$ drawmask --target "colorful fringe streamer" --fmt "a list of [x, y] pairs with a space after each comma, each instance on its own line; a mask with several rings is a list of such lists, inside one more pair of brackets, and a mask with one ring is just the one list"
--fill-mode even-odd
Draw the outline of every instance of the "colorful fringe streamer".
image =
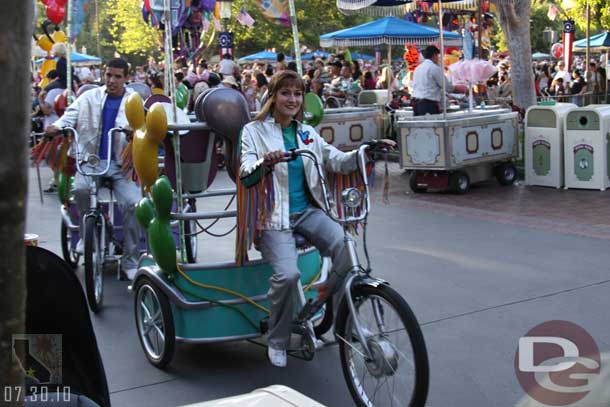
[[[275, 206], [273, 180], [273, 173], [270, 172], [262, 176], [262, 180], [257, 184], [247, 189], [237, 178], [237, 228], [236, 251], [235, 257], [237, 266], [241, 266], [248, 261], [247, 251], [258, 241], [268, 214], [272, 212]], [[259, 170], [265, 173], [264, 167]]]
[[[44, 159], [53, 171], [62, 172], [65, 166], [67, 158], [67, 153], [71, 143], [70, 138], [60, 137], [56, 137], [50, 140], [45, 138], [39, 141], [37, 145], [32, 148], [31, 155], [34, 164], [38, 166]], [[69, 176], [74, 174], [65, 173]], [[71, 168], [67, 170], [71, 172]]]
[[[327, 173], [327, 177], [329, 192], [330, 196], [334, 199], [336, 209], [338, 217], [341, 218], [345, 215], [345, 209], [341, 203], [341, 192], [347, 188], [357, 188], [362, 194], [364, 190], [364, 184], [360, 170], [358, 170], [348, 174]], [[368, 162], [366, 165], [366, 172], [370, 187], [374, 182], [374, 162]], [[353, 216], [360, 216], [361, 212], [361, 208], [357, 208], [353, 213]], [[351, 232], [355, 235], [357, 232], [357, 225]]]
[[122, 173], [126, 178], [131, 179], [135, 182], [137, 182], [138, 178], [133, 166], [133, 139], [128, 143], [123, 150], [120, 155], [122, 162]]

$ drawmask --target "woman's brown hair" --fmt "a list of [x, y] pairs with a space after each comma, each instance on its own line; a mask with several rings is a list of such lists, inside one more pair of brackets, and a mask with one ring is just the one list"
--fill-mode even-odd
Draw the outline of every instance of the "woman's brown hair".
[[[257, 121], [262, 121], [266, 119], [269, 114], [273, 114], [273, 110], [275, 102], [275, 98], [280, 89], [292, 86], [300, 89], [304, 96], [305, 90], [305, 84], [301, 77], [296, 72], [287, 70], [286, 71], [282, 71], [274, 75], [268, 85], [268, 99], [254, 119]], [[304, 113], [304, 99], [300, 108], [294, 118], [302, 122]]]

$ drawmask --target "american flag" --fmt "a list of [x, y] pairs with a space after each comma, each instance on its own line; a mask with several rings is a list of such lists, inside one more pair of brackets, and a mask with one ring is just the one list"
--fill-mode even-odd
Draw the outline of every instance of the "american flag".
[[254, 24], [255, 20], [248, 14], [246, 10], [242, 9], [236, 18], [238, 22], [242, 25], [249, 27], [250, 27]]

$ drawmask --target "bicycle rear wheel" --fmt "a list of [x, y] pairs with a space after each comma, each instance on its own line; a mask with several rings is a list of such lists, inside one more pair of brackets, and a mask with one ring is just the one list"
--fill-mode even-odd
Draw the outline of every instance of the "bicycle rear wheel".
[[342, 302], [336, 322], [342, 369], [351, 394], [358, 407], [402, 406], [423, 407], [427, 398], [429, 382], [429, 369], [427, 352], [423, 336], [419, 324], [407, 303], [396, 291], [385, 285], [375, 287], [362, 285], [352, 289], [352, 296], [359, 321], [372, 354], [372, 360], [365, 357], [366, 352], [357, 335], [352, 317], [345, 298]]
[[72, 248], [72, 231], [67, 227], [66, 223], [62, 219], [61, 226], [61, 245], [63, 257], [66, 262], [71, 268], [76, 269], [78, 265], [80, 259], [80, 255]]
[[101, 252], [100, 237], [100, 233], [97, 220], [95, 216], [88, 216], [85, 222], [85, 242], [84, 247], [85, 283], [86, 293], [89, 306], [92, 312], [97, 313], [101, 308], [103, 301], [103, 253]]
[[[196, 220], [185, 220], [184, 223], [185, 243], [185, 247], [187, 259], [187, 263], [197, 263], [198, 242], [198, 238], [197, 233], [198, 233], [197, 222]], [[189, 212], [196, 212], [194, 201], [191, 205]]]

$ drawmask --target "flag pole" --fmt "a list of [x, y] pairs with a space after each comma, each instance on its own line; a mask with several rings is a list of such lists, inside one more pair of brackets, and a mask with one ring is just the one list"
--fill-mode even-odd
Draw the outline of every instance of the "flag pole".
[[[446, 85], [445, 74], [444, 51], [444, 36], [442, 20], [443, 20], [443, 12], [442, 1], [438, 0], [439, 10], [439, 23], [440, 45], [440, 64], [441, 68], [442, 90], [441, 100], [443, 116], [443, 121], [446, 120]], [[479, 47], [481, 45], [479, 42]]]
[[67, 5], [67, 23], [66, 32], [67, 36], [66, 45], [66, 79], [67, 101], [67, 105], [71, 104], [72, 100], [72, 78], [71, 55], [71, 40], [72, 12], [72, 8], [73, 0], [68, 0]]
[[289, 4], [290, 18], [292, 29], [293, 39], [295, 54], [295, 58], [297, 66], [297, 71], [300, 76], [303, 76], [302, 68], [300, 47], [299, 42], [297, 21], [296, 12], [294, 2], [294, 0], [289, 0]]

